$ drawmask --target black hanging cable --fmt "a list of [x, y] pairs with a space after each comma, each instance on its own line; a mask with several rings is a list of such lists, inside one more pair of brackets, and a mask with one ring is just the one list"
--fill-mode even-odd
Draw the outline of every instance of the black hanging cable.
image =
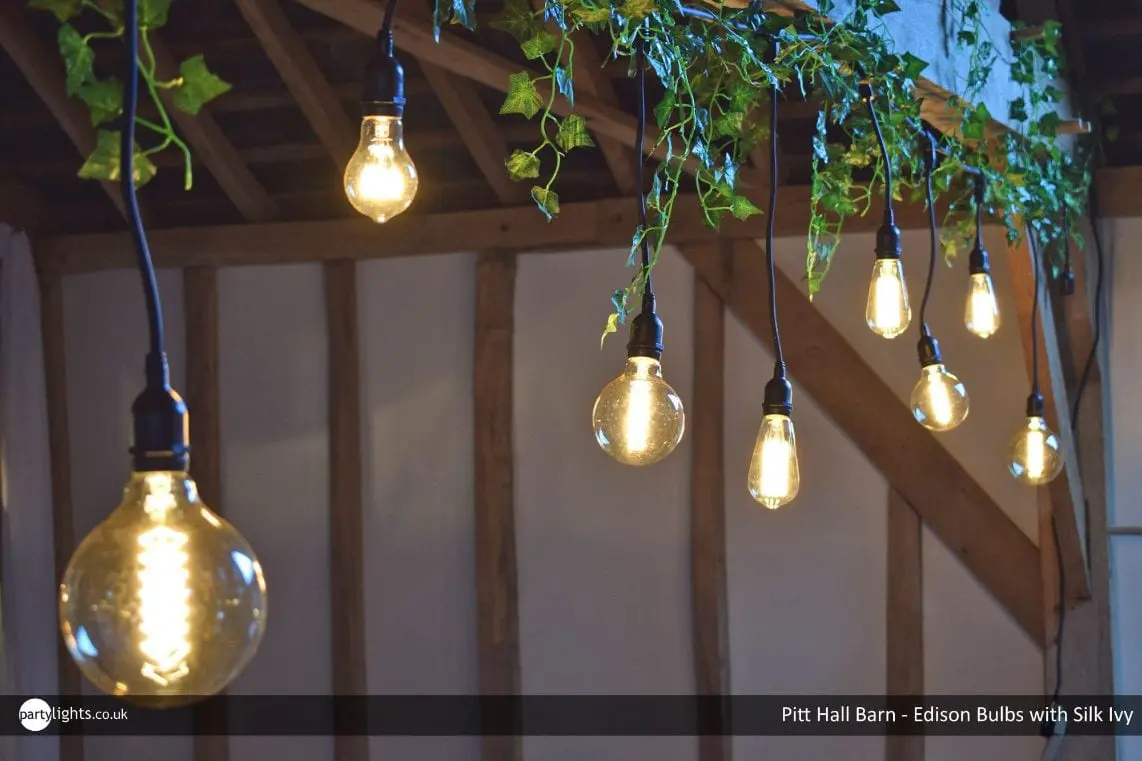
[[381, 32], [390, 38], [393, 34], [393, 23], [395, 16], [396, 10], [399, 0], [389, 0], [387, 5]]
[[636, 174], [638, 186], [639, 218], [642, 229], [641, 252], [641, 270], [645, 275], [641, 313], [631, 322], [630, 335], [627, 347], [628, 357], [642, 356], [660, 359], [663, 349], [663, 325], [656, 313], [656, 303], [649, 271], [651, 264], [651, 245], [648, 232], [647, 205], [647, 193], [644, 183], [644, 166], [646, 159], [644, 152], [644, 137], [646, 129], [645, 56], [643, 44], [640, 39], [636, 52], [638, 96], [637, 132], [636, 137]]
[[1060, 279], [1060, 289], [1063, 296], [1070, 296], [1074, 294], [1075, 288], [1075, 277], [1072, 264], [1071, 253], [1070, 215], [1068, 209], [1064, 205], [1063, 214], [1063, 251], [1064, 257], [1063, 268]]
[[893, 171], [890, 157], [874, 103], [875, 95], [870, 82], [867, 86], [867, 103], [871, 120], [879, 146], [885, 169], [885, 221], [893, 219], [894, 214], [892, 206], [893, 202]]
[[920, 327], [922, 337], [926, 339], [932, 338], [926, 318], [926, 311], [932, 288], [937, 260], [938, 246], [938, 230], [932, 181], [937, 158], [935, 138], [930, 132], [924, 131], [930, 149], [924, 152], [925, 180], [925, 192], [928, 211], [930, 231], [930, 257], [924, 292], [920, 310]]
[[361, 112], [363, 117], [382, 116], [401, 118], [403, 114], [406, 101], [405, 96], [403, 67], [395, 57], [395, 50], [393, 26], [399, 0], [389, 0], [381, 26], [377, 34], [373, 51], [365, 67], [363, 74], [363, 90], [361, 100]]
[[1090, 211], [1092, 236], [1098, 265], [1094, 301], [1094, 324], [1092, 345], [1084, 364], [1077, 387], [1071, 414], [1072, 430], [1077, 432], [1082, 399], [1094, 368], [1101, 339], [1103, 318], [1102, 311], [1104, 276], [1105, 269], [1103, 245], [1099, 223], [1100, 218], [1097, 193], [1092, 185], [1089, 194], [1088, 207]]
[[189, 426], [187, 408], [180, 396], [170, 388], [168, 367], [165, 354], [161, 305], [155, 272], [138, 206], [134, 177], [134, 134], [138, 101], [139, 0], [128, 0], [126, 34], [128, 71], [125, 86], [124, 120], [120, 146], [120, 187], [128, 211], [129, 223], [144, 291], [150, 334], [150, 347], [146, 359], [146, 387], [133, 403], [133, 468], [135, 472], [186, 471], [189, 467]]
[[125, 88], [124, 127], [121, 131], [120, 190], [128, 211], [129, 227], [137, 255], [137, 265], [142, 279], [149, 329], [149, 351], [146, 362], [147, 386], [165, 387], [169, 383], [164, 350], [164, 330], [158, 285], [137, 200], [134, 176], [134, 133], [138, 100], [138, 25], [137, 0], [131, 0], [126, 34], [128, 75]]
[[1040, 281], [1041, 267], [1038, 252], [1038, 247], [1032, 231], [1028, 229], [1027, 233], [1032, 260], [1032, 265], [1034, 272], [1034, 292], [1031, 316], [1032, 372], [1032, 397], [1038, 400], [1039, 411], [1033, 414], [1038, 417], [1042, 415], [1042, 400], [1040, 390], [1038, 367], [1038, 359], [1039, 347], [1038, 336], [1039, 332], [1037, 323], [1040, 298]]
[[985, 194], [986, 190], [985, 181], [981, 173], [974, 178], [974, 201], [976, 209], [976, 230], [975, 245], [977, 250], [983, 250], [983, 234], [984, 216]]
[[[792, 388], [787, 378], [778, 320], [776, 297], [776, 275], [774, 246], [778, 185], [778, 105], [779, 89], [775, 78], [769, 87], [770, 105], [770, 151], [769, 198], [766, 237], [766, 255], [769, 292], [770, 319], [775, 359], [773, 378], [765, 385], [763, 404], [763, 414], [768, 415], [774, 414], [788, 416], [792, 414]], [[771, 62], [777, 57], [778, 43], [773, 39], [769, 53]]]

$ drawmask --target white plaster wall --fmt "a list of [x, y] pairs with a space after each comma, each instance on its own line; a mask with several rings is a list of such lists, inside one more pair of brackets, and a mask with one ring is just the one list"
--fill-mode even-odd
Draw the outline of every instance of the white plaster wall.
[[[597, 392], [622, 369], [624, 335], [597, 349], [610, 291], [630, 277], [625, 251], [522, 255], [517, 286], [515, 356], [516, 509], [523, 689], [535, 693], [689, 693], [692, 689], [688, 567], [689, 439], [665, 462], [641, 471], [619, 467], [599, 451], [590, 433], [589, 412]], [[378, 693], [469, 693], [476, 689], [471, 499], [473, 255], [366, 262], [359, 269], [369, 690]], [[732, 316], [727, 321], [726, 457], [731, 669], [734, 692], [880, 693], [884, 690], [885, 480], [797, 385], [798, 368], [791, 366], [804, 482], [797, 503], [775, 514], [758, 508], [744, 491], [744, 476], [772, 358]], [[265, 567], [271, 598], [268, 632], [259, 656], [234, 685], [234, 693], [322, 693], [330, 690], [326, 333], [321, 268], [315, 264], [223, 270], [220, 275], [223, 511], [250, 539]], [[68, 361], [77, 532], [89, 529], [115, 502], [126, 474], [129, 405], [140, 384], [144, 339], [141, 301], [133, 272], [69, 277], [66, 286]], [[943, 547], [929, 538], [924, 542], [928, 685], [932, 692], [1037, 693], [1042, 689], [1040, 656], [1031, 643]], [[1012, 320], [987, 344], [965, 333], [961, 315], [966, 272], [939, 270], [930, 319], [952, 369], [970, 385], [974, 411], [963, 429], [942, 440], [1034, 540], [1034, 503], [1010, 482], [997, 457], [1020, 413], [1026, 390], [1021, 346]], [[873, 249], [871, 235], [848, 237], [817, 305], [904, 400], [917, 376], [914, 337], [888, 342], [871, 335], [861, 319]], [[692, 271], [667, 248], [655, 282], [666, 330], [665, 374], [687, 403], [692, 402]], [[528, 760], [660, 758], [681, 761], [697, 757], [693, 738], [526, 738]], [[881, 757], [882, 738], [737, 738], [738, 753], [781, 761]], [[474, 760], [479, 744], [474, 738], [371, 738], [375, 754]], [[89, 741], [91, 758], [190, 758], [188, 738], [107, 738]], [[231, 738], [233, 754], [316, 761], [333, 757], [328, 739]], [[966, 751], [1017, 761], [1035, 758], [1033, 744], [980, 742], [968, 746], [932, 739], [928, 746], [945, 759]], [[163, 274], [175, 385], [182, 381], [181, 281]], [[917, 312], [926, 256], [926, 236], [909, 233], [905, 260]], [[804, 240], [779, 242], [779, 259], [790, 275], [801, 276]], [[1002, 241], [990, 237], [996, 280], [1011, 315]]]

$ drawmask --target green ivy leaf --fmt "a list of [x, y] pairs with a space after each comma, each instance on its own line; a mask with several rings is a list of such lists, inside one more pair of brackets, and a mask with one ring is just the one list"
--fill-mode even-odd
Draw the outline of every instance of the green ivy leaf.
[[651, 15], [657, 8], [655, 0], [626, 0], [617, 10], [621, 15], [634, 22], [639, 22]]
[[538, 30], [528, 39], [521, 44], [521, 49], [525, 56], [530, 60], [538, 59], [555, 50], [558, 44], [558, 38], [554, 35], [544, 30]]
[[1026, 121], [1028, 118], [1025, 99], [1020, 97], [1010, 102], [1009, 109], [1009, 118], [1014, 121]]
[[[117, 131], [98, 130], [96, 147], [88, 157], [78, 172], [78, 176], [83, 179], [117, 181], [120, 177], [121, 133]], [[156, 174], [156, 166], [137, 148], [133, 164], [135, 184], [140, 187], [150, 181]]]
[[531, 76], [528, 72], [518, 72], [510, 76], [508, 91], [504, 102], [500, 109], [500, 114], [520, 114], [529, 119], [538, 112], [542, 105], [542, 99]]
[[665, 128], [668, 122], [676, 104], [676, 97], [673, 91], [668, 89], [664, 93], [662, 98], [654, 109], [655, 120], [660, 129]]
[[609, 7], [595, 7], [581, 6], [577, 4], [571, 6], [571, 12], [574, 17], [585, 24], [593, 24], [605, 22], [609, 20], [611, 16], [611, 11]]
[[165, 26], [168, 20], [169, 11], [171, 0], [139, 0], [139, 24], [142, 29], [155, 29]]
[[124, 92], [122, 82], [115, 78], [111, 78], [106, 80], [90, 82], [81, 86], [77, 94], [89, 107], [93, 126], [98, 126], [114, 119], [122, 113]]
[[66, 78], [66, 92], [70, 95], [76, 95], [81, 87], [94, 79], [93, 67], [94, 61], [94, 53], [82, 36], [76, 29], [69, 24], [63, 24], [60, 28], [57, 38], [60, 52], [65, 62]]
[[511, 155], [505, 162], [507, 169], [512, 180], [517, 181], [526, 178], [535, 178], [539, 176], [540, 161], [538, 157], [529, 152], [517, 149]]
[[172, 91], [173, 105], [190, 115], [196, 115], [206, 103], [231, 89], [231, 85], [214, 75], [207, 67], [202, 54], [183, 61], [179, 66], [180, 82]]
[[980, 140], [984, 137], [988, 123], [990, 119], [990, 113], [986, 106], [981, 103], [974, 108], [966, 115], [962, 130], [964, 137], [969, 140]]
[[501, 13], [497, 19], [491, 22], [490, 26], [512, 35], [518, 42], [523, 43], [531, 38], [539, 29], [535, 15], [530, 5], [524, 0], [507, 0]]
[[564, 96], [570, 105], [574, 106], [574, 87], [573, 78], [569, 70], [562, 66], [556, 65], [553, 69], [553, 74], [558, 91]]
[[585, 147], [593, 147], [595, 144], [588, 132], [586, 123], [582, 116], [575, 114], [571, 114], [560, 122], [556, 138], [556, 142], [562, 150], [569, 151], [575, 148]]
[[736, 137], [743, 133], [744, 113], [740, 112], [732, 111], [719, 116], [714, 122], [713, 133], [714, 137], [725, 136]]
[[881, 16], [897, 12], [901, 10], [899, 5], [893, 0], [874, 0], [871, 4], [870, 10], [876, 15]]
[[754, 215], [762, 213], [760, 209], [756, 206], [747, 198], [741, 195], [735, 195], [732, 200], [730, 206], [730, 211], [735, 218], [743, 221]]
[[607, 336], [618, 332], [619, 315], [617, 312], [609, 315], [609, 316], [602, 335], [600, 339], [600, 351], [603, 347]]
[[78, 15], [82, 7], [82, 0], [30, 0], [29, 7], [36, 10], [42, 10], [51, 12], [57, 19], [60, 23], [64, 23]]
[[925, 69], [929, 66], [928, 62], [910, 53], [905, 53], [902, 59], [904, 77], [909, 81], [913, 81], [919, 78]]
[[540, 186], [533, 186], [531, 190], [531, 196], [548, 219], [549, 221], [559, 213], [559, 198], [556, 192]]

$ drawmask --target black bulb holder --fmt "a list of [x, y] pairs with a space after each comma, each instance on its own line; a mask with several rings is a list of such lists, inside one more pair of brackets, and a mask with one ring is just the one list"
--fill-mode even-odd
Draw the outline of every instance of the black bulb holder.
[[363, 91], [361, 101], [362, 116], [387, 116], [401, 118], [405, 107], [404, 69], [394, 55], [394, 37], [391, 29], [383, 27], [377, 36], [374, 51], [365, 67], [363, 75]]
[[1026, 407], [1026, 413], [1028, 417], [1043, 417], [1045, 408], [1043, 396], [1037, 391], [1033, 391], [1028, 397]]
[[984, 274], [990, 274], [989, 254], [981, 245], [977, 244], [969, 254], [969, 271], [971, 275]]
[[1063, 296], [1073, 296], [1076, 289], [1076, 282], [1075, 275], [1072, 269], [1068, 266], [1060, 275], [1060, 289]]
[[938, 341], [930, 335], [923, 335], [920, 339], [917, 346], [919, 359], [921, 367], [926, 367], [943, 363]]
[[895, 224], [894, 211], [889, 204], [885, 209], [883, 223], [877, 232], [875, 251], [877, 260], [900, 260], [902, 252], [901, 231]]
[[659, 361], [664, 350], [663, 337], [663, 323], [655, 312], [656, 301], [652, 292], [644, 290], [642, 311], [631, 322], [627, 347], [628, 357], [649, 357]]
[[789, 417], [792, 411], [792, 386], [783, 375], [775, 375], [765, 386], [763, 401], [763, 415], [782, 415]]
[[133, 470], [137, 472], [172, 471], [187, 471], [189, 467], [189, 414], [185, 402], [169, 385], [166, 359], [164, 355], [147, 355], [148, 384], [144, 390], [135, 400], [132, 406], [133, 426], [133, 445], [130, 451], [133, 457]]

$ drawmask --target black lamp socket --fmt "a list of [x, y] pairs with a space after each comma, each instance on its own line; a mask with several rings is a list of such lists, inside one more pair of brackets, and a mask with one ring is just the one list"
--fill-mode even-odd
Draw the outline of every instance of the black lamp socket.
[[189, 417], [186, 405], [180, 396], [168, 386], [149, 385], [135, 400], [132, 407], [134, 434], [133, 446], [130, 451], [133, 456], [133, 469], [137, 472], [164, 471], [186, 471], [189, 467]]
[[877, 259], [899, 259], [902, 253], [901, 232], [894, 222], [894, 214], [890, 206], [885, 211], [884, 222], [877, 234], [875, 252]]
[[925, 335], [918, 341], [918, 354], [921, 367], [925, 367], [942, 363], [942, 357], [937, 340], [931, 336]]
[[768, 381], [765, 387], [763, 405], [763, 415], [779, 415], [790, 416], [792, 411], [792, 386], [784, 376], [777, 376]]
[[971, 275], [982, 274], [990, 274], [989, 255], [987, 251], [981, 247], [977, 246], [969, 253], [969, 271]]
[[1076, 282], [1073, 270], [1069, 268], [1064, 269], [1060, 276], [1060, 290], [1064, 296], [1073, 296], [1076, 289]]
[[663, 323], [657, 315], [655, 309], [655, 297], [648, 293], [644, 295], [642, 312], [632, 320], [627, 347], [629, 357], [649, 357], [659, 360], [664, 350], [663, 339]]
[[394, 56], [394, 42], [392, 32], [383, 30], [378, 35], [373, 53], [366, 65], [363, 76], [363, 92], [361, 100], [362, 116], [381, 116], [402, 117], [405, 105], [404, 72], [400, 63]]
[[1026, 410], [1027, 417], [1044, 417], [1044, 400], [1041, 394], [1037, 392], [1033, 392], [1027, 399]]

